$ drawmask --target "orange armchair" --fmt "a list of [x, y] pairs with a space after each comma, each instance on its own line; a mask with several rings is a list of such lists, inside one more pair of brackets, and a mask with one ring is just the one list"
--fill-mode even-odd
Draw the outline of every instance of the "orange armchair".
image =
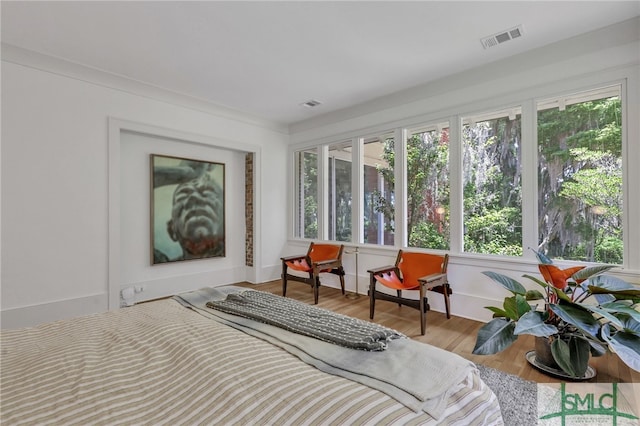
[[[300, 281], [310, 285], [313, 289], [314, 295], [314, 304], [318, 303], [320, 280], [320, 273], [331, 273], [339, 276], [342, 292], [345, 295], [344, 269], [342, 263], [342, 256], [344, 245], [310, 243], [308, 251], [306, 255], [302, 255], [282, 257], [282, 271], [283, 297], [286, 293], [288, 280]], [[290, 274], [288, 270], [292, 270], [307, 273], [309, 277], [304, 277]]]
[[[447, 319], [450, 319], [450, 306], [449, 297], [452, 293], [447, 276], [448, 254], [440, 255], [412, 252], [404, 252], [400, 250], [396, 259], [395, 265], [368, 270], [370, 274], [370, 286], [369, 290], [370, 302], [370, 318], [374, 319], [375, 303], [376, 299], [391, 301], [402, 305], [406, 305], [420, 310], [421, 328], [421, 334], [425, 335], [426, 319], [426, 312], [430, 309], [426, 295], [427, 290], [435, 291], [444, 295]], [[419, 299], [409, 299], [401, 296], [404, 290], [419, 290]], [[396, 296], [375, 290], [378, 283], [396, 291]]]

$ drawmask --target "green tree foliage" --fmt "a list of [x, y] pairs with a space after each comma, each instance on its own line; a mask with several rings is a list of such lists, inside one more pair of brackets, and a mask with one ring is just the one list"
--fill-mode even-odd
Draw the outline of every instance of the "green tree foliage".
[[[561, 112], [557, 108], [540, 111], [538, 115], [539, 159], [539, 249], [550, 257], [622, 264], [622, 228], [621, 113], [619, 97], [572, 104]], [[463, 126], [463, 142], [464, 250], [470, 252], [522, 256], [522, 229], [520, 143], [520, 120], [502, 117]], [[427, 133], [412, 136], [407, 144], [407, 228], [410, 247], [448, 248], [448, 225], [444, 231], [438, 228], [433, 211], [436, 205], [449, 205], [448, 171], [448, 144], [426, 137]], [[387, 181], [393, 182], [394, 146], [389, 139], [385, 145], [384, 157], [390, 166], [379, 170]], [[393, 204], [379, 198], [376, 209], [393, 219]]]
[[[395, 166], [395, 146], [393, 138], [386, 138], [384, 141], [382, 158], [386, 161], [387, 165], [385, 166], [378, 166], [377, 169], [378, 174], [382, 175], [385, 185], [390, 188], [394, 188], [395, 178], [394, 174]], [[385, 224], [389, 231], [394, 231], [395, 217], [394, 199], [387, 194], [383, 194], [378, 190], [374, 190], [373, 193], [374, 208], [377, 213], [383, 213], [386, 219]]]
[[[352, 162], [334, 158], [329, 162], [330, 175], [334, 176], [333, 182], [330, 182], [329, 189], [329, 216], [330, 236], [334, 234], [336, 241], [351, 241], [351, 211], [352, 193], [351, 186]], [[333, 194], [334, 188], [336, 193]]]
[[[464, 127], [464, 165], [465, 251], [481, 253], [511, 255], [522, 255], [520, 180], [521, 176], [519, 150], [520, 120], [498, 119], [487, 121]], [[409, 239], [409, 246], [442, 249], [449, 249], [449, 199], [450, 195], [449, 178], [449, 131], [413, 134], [407, 143], [407, 231]], [[386, 180], [393, 182], [394, 149], [392, 140], [386, 140], [384, 158], [389, 166], [379, 170]], [[378, 211], [393, 218], [393, 206], [380, 197], [377, 207]], [[445, 208], [443, 213], [437, 213], [438, 207]]]
[[303, 187], [303, 198], [304, 214], [303, 233], [302, 237], [307, 238], [318, 238], [318, 226], [317, 173], [317, 154], [304, 151], [300, 153], [301, 156], [300, 161], [302, 170], [301, 175], [301, 179]]
[[464, 240], [464, 248], [465, 252], [518, 256], [522, 254], [521, 176], [520, 157], [520, 121], [519, 116], [512, 120], [506, 116], [463, 126], [463, 167], [464, 221], [465, 225]]
[[[539, 251], [552, 258], [621, 264], [623, 259], [622, 226], [622, 172], [621, 105], [619, 96], [568, 105], [564, 111], [554, 108], [538, 111], [538, 213]], [[517, 256], [522, 256], [522, 211], [520, 139], [520, 116], [516, 118], [500, 117], [465, 125], [462, 130], [462, 165], [464, 220], [464, 250], [468, 252]], [[441, 132], [429, 131], [412, 135], [407, 142], [407, 233], [410, 247], [449, 249], [449, 134], [446, 130]], [[386, 165], [377, 169], [388, 189], [384, 195], [375, 190], [367, 192], [366, 204], [372, 211], [365, 214], [365, 223], [373, 222], [373, 211], [384, 214], [386, 231], [394, 231], [394, 177], [395, 158], [393, 137], [383, 140], [383, 158]], [[315, 154], [304, 156], [305, 177], [304, 184], [305, 236], [314, 238], [317, 233], [317, 175]], [[351, 232], [346, 224], [343, 231]]]
[[539, 249], [550, 257], [555, 258], [612, 263], [622, 263], [622, 176], [621, 105], [618, 96], [566, 106], [565, 112], [554, 108], [538, 112], [539, 164]]
[[[448, 207], [449, 203], [448, 134], [448, 128], [440, 133], [434, 131], [415, 134], [411, 136], [407, 143], [407, 231], [409, 242], [409, 246], [442, 249], [449, 249], [449, 244]], [[378, 172], [382, 175], [385, 181], [391, 185], [395, 182], [394, 170], [395, 162], [394, 139], [387, 139], [384, 144], [383, 157], [388, 166], [378, 168]], [[394, 223], [394, 206], [388, 197], [384, 197], [378, 192], [376, 199], [376, 210], [389, 218], [388, 223]], [[438, 208], [443, 209], [444, 213], [437, 213]]]
[[449, 188], [449, 133], [447, 128], [441, 132], [433, 131], [414, 134], [407, 142], [407, 233], [409, 241], [409, 246], [439, 249], [449, 249], [449, 228], [447, 219], [450, 193]]

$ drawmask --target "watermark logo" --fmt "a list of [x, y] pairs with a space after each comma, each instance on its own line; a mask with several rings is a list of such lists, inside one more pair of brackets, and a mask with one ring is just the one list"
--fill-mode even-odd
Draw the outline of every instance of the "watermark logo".
[[562, 383], [558, 384], [546, 384], [538, 386], [538, 409], [539, 425], [550, 426], [571, 426], [576, 425], [603, 426], [608, 425], [615, 426], [640, 425], [640, 384], [596, 383]]

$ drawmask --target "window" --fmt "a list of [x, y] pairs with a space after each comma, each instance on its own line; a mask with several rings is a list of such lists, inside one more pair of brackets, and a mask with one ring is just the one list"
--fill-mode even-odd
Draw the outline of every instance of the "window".
[[464, 231], [464, 251], [474, 253], [522, 256], [521, 160], [521, 108], [512, 109], [462, 118], [463, 175]]
[[[627, 262], [636, 266], [638, 257], [624, 253], [625, 244], [635, 247], [635, 241], [625, 241], [629, 233], [638, 232], [634, 220], [624, 222], [623, 205], [629, 209], [624, 214], [636, 217], [637, 201], [625, 199], [623, 187], [625, 157], [622, 120], [624, 116], [623, 84], [619, 84], [541, 99], [528, 98], [523, 104], [516, 103], [469, 114], [453, 115], [446, 121], [433, 120], [424, 124], [350, 135], [348, 141], [302, 148], [294, 153], [296, 161], [296, 237], [400, 247], [405, 243], [409, 248], [454, 251], [458, 253], [534, 258], [529, 246], [553, 259], [623, 265]], [[326, 216], [318, 218], [319, 203]], [[637, 146], [627, 145], [633, 157]]]
[[395, 180], [394, 175], [395, 171], [394, 158], [394, 140], [392, 134], [379, 137], [364, 140], [364, 143], [364, 236], [364, 242], [373, 244], [386, 245], [394, 245], [394, 210], [395, 206], [394, 185]]
[[623, 264], [623, 237], [622, 214], [623, 193], [622, 184], [622, 150], [620, 85], [558, 98], [537, 102], [538, 161], [538, 237], [539, 249], [552, 258], [619, 264]]
[[331, 145], [329, 148], [328, 205], [329, 209], [329, 239], [337, 241], [351, 241], [352, 220], [351, 216], [352, 194], [352, 160], [351, 141], [346, 143]]
[[407, 231], [409, 247], [414, 247], [438, 249], [449, 249], [449, 122], [410, 131], [406, 145]]
[[303, 238], [318, 238], [318, 196], [317, 173], [318, 162], [317, 161], [317, 151], [314, 147], [313, 149], [305, 150], [296, 152], [296, 185], [297, 189], [296, 194], [297, 210], [296, 236]]

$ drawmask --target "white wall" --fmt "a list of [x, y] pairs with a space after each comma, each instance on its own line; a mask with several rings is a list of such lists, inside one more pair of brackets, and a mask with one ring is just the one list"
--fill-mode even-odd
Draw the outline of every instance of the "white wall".
[[[273, 205], [286, 205], [286, 194], [280, 190], [286, 184], [286, 131], [274, 123], [267, 123], [223, 109], [205, 105], [189, 99], [49, 58], [3, 45], [2, 56], [2, 231], [1, 299], [2, 328], [11, 328], [106, 310], [109, 306], [109, 282], [121, 287], [146, 282], [145, 299], [177, 289], [199, 288], [203, 282], [217, 285], [239, 280], [264, 281], [278, 276], [280, 252], [286, 239], [286, 216], [269, 211]], [[195, 157], [207, 152], [228, 159], [229, 169], [228, 213], [227, 236], [229, 251], [227, 258], [150, 267], [148, 256], [148, 225], [143, 223], [148, 216], [148, 185], [141, 183], [142, 174], [148, 173], [148, 163], [140, 170], [143, 150]], [[244, 166], [243, 151], [256, 151], [256, 235], [255, 268], [244, 268], [244, 219]], [[109, 133], [110, 119], [166, 130], [170, 135], [186, 135], [186, 142], [166, 140], [156, 143], [146, 140], [143, 147]], [[145, 246], [145, 254], [130, 251], [129, 243], [139, 249]], [[109, 156], [115, 151], [122, 153], [124, 162]], [[113, 181], [122, 183], [126, 191], [114, 188]], [[269, 219], [268, 226], [262, 226], [262, 214]], [[117, 205], [119, 218], [109, 209]], [[260, 202], [266, 196], [269, 200], [268, 207]], [[242, 203], [242, 214], [236, 212]], [[135, 188], [128, 188], [131, 179]]]
[[[361, 105], [308, 120], [291, 126], [291, 139], [290, 156], [298, 149], [319, 144], [328, 144], [414, 125], [436, 122], [448, 119], [451, 115], [470, 113], [497, 107], [522, 104], [533, 105], [532, 99], [585, 89], [597, 85], [621, 83], [626, 91], [623, 95], [626, 105], [626, 127], [623, 131], [626, 137], [625, 192], [627, 198], [625, 222], [627, 262], [624, 269], [617, 269], [616, 274], [629, 282], [640, 283], [640, 193], [636, 186], [640, 179], [640, 143], [640, 26], [638, 18], [494, 63]], [[505, 291], [482, 274], [482, 271], [491, 270], [511, 276], [526, 284], [521, 276], [526, 273], [539, 275], [534, 256], [529, 253], [526, 259], [511, 259], [503, 257], [474, 255], [452, 251], [450, 255], [449, 277], [454, 293], [450, 301], [453, 315], [483, 320], [490, 319], [491, 314], [484, 306], [501, 304]], [[360, 245], [358, 272], [355, 268], [354, 256], [345, 255], [346, 286], [353, 292], [357, 273], [360, 293], [366, 294], [369, 280], [367, 269], [392, 264], [399, 247], [387, 247]], [[285, 251], [287, 255], [303, 252], [309, 243], [293, 237], [293, 199], [289, 198], [289, 240]], [[444, 311], [441, 294], [430, 294], [430, 303], [435, 311]], [[337, 287], [338, 283], [330, 277], [323, 280], [326, 285]], [[529, 174], [522, 179], [537, 180], [537, 176]], [[289, 175], [289, 184], [293, 186], [293, 174]], [[535, 284], [527, 284], [528, 288], [535, 288]]]

